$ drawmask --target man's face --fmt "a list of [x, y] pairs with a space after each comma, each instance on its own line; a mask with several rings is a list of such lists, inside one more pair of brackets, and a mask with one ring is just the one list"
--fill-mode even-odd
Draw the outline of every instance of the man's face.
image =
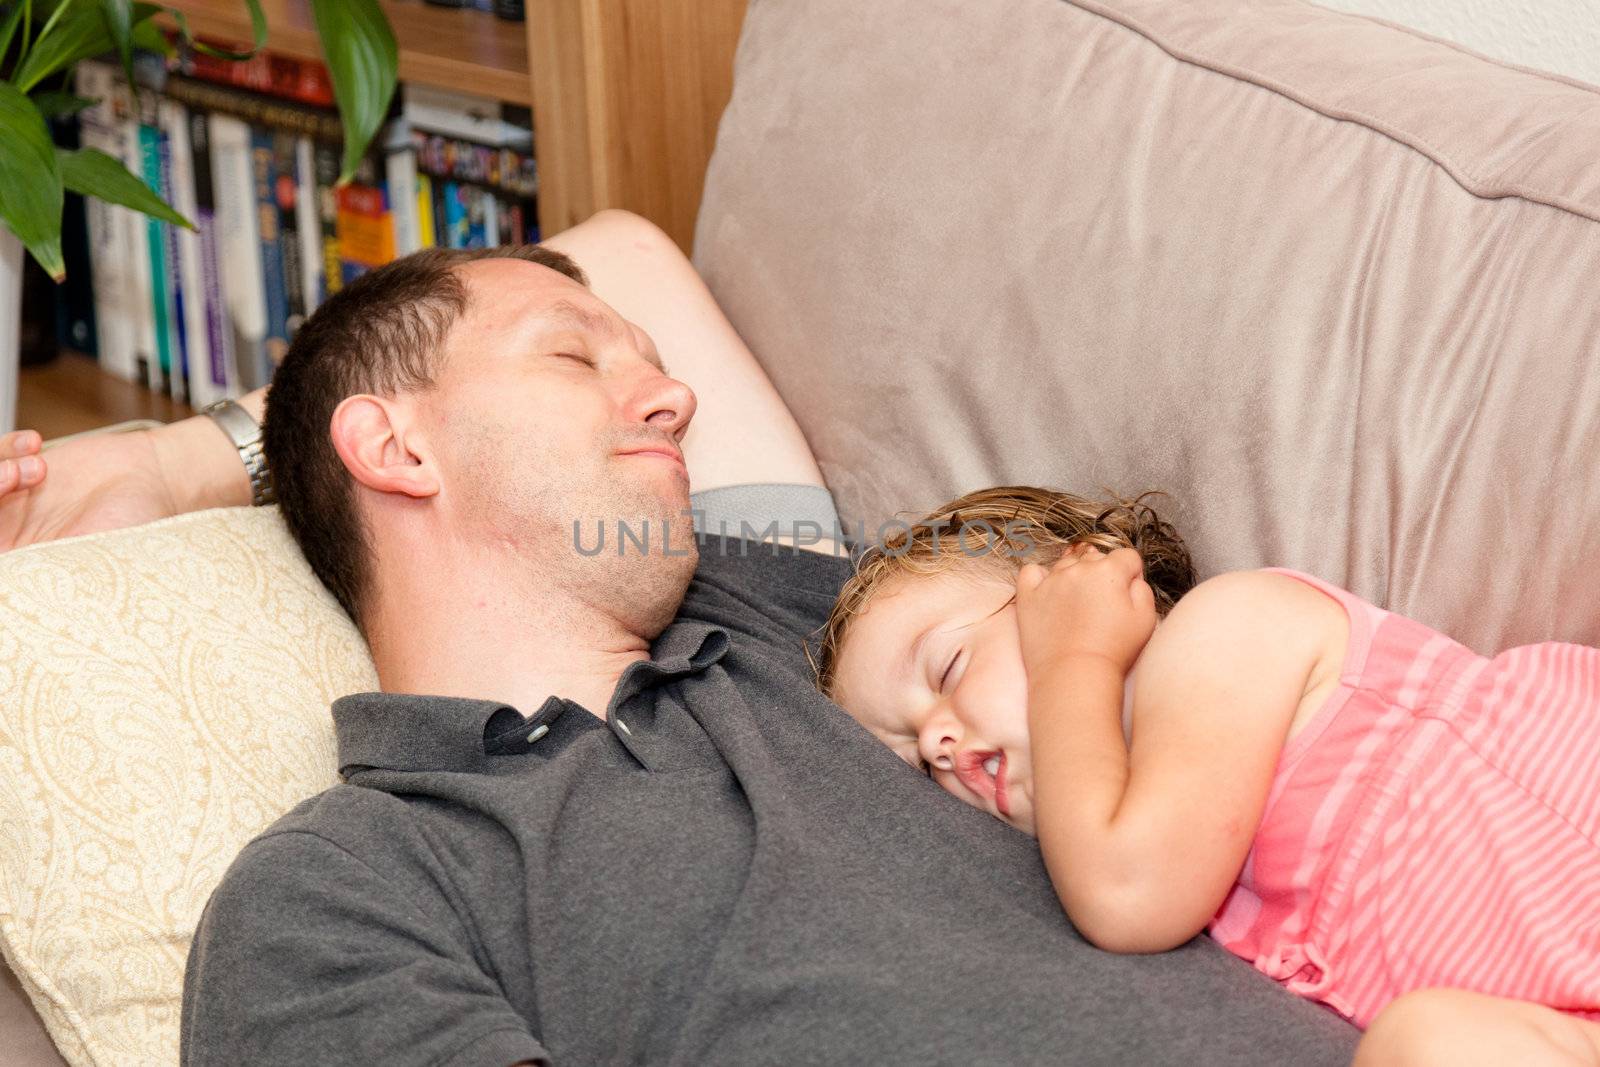
[[[421, 419], [429, 428], [443, 483], [441, 498], [457, 535], [495, 552], [523, 556], [543, 581], [579, 590], [604, 610], [613, 611], [651, 638], [674, 616], [694, 566], [694, 543], [688, 515], [689, 476], [678, 445], [695, 411], [695, 397], [686, 385], [667, 376], [651, 340], [581, 285], [555, 271], [523, 260], [487, 259], [457, 267], [469, 294], [469, 306], [452, 327], [434, 387], [418, 395]], [[628, 540], [619, 554], [620, 526], [648, 543], [647, 551]]]

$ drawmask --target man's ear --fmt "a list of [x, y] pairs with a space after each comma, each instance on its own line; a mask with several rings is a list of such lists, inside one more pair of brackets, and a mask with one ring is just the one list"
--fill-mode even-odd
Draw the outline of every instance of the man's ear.
[[346, 397], [336, 408], [330, 420], [330, 432], [334, 447], [345, 467], [360, 484], [378, 492], [397, 493], [418, 498], [431, 497], [439, 491], [436, 466], [406, 407], [391, 399], [368, 394]]

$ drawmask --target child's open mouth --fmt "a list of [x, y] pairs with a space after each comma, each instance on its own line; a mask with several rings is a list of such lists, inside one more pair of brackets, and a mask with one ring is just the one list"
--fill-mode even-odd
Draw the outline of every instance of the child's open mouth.
[[969, 751], [958, 754], [956, 765], [957, 775], [966, 787], [984, 800], [993, 800], [996, 808], [1002, 816], [1010, 818], [1010, 807], [1006, 793], [1005, 776], [1006, 758], [1004, 753], [999, 751]]

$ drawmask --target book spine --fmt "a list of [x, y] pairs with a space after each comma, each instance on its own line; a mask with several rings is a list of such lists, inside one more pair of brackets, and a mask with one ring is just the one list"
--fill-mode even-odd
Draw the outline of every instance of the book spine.
[[449, 212], [447, 201], [448, 184], [444, 179], [434, 178], [430, 181], [433, 200], [432, 210], [434, 223], [435, 243], [443, 247], [450, 247]]
[[402, 88], [402, 117], [409, 126], [452, 138], [484, 145], [503, 146], [526, 151], [532, 148], [531, 122], [510, 121], [512, 110], [491, 98], [408, 83]]
[[286, 353], [288, 345], [288, 300], [285, 288], [283, 256], [279, 230], [280, 213], [276, 196], [277, 176], [274, 163], [273, 132], [261, 127], [251, 127], [251, 154], [261, 273], [266, 312], [265, 335], [257, 377], [259, 384], [267, 384]]
[[242, 121], [226, 115], [209, 115], [208, 120], [219, 257], [226, 266], [219, 278], [230, 338], [227, 348], [232, 361], [226, 366], [227, 394], [234, 397], [266, 384], [259, 375], [267, 357], [263, 356], [267, 318], [254, 179], [251, 129]]
[[[333, 107], [335, 102], [330, 75], [326, 66], [318, 61], [285, 56], [270, 52], [259, 52], [248, 60], [234, 61], [207, 55], [191, 47], [182, 49], [178, 58], [178, 69], [183, 75], [204, 81], [248, 90], [319, 107]], [[242, 51], [237, 44], [201, 37], [202, 42], [227, 50]]]
[[238, 118], [249, 124], [287, 131], [335, 144], [342, 144], [343, 130], [337, 113], [260, 95], [177, 75], [166, 78], [165, 95], [191, 108]]
[[[134, 380], [136, 369], [133, 337], [137, 323], [128, 306], [131, 284], [129, 260], [134, 251], [125, 242], [128, 210], [92, 197], [86, 199], [86, 220], [89, 233], [92, 264], [91, 279], [94, 294], [98, 357], [103, 370], [123, 380]], [[97, 101], [80, 113], [81, 147], [97, 149], [118, 160], [125, 160], [125, 141], [115, 109], [115, 71], [107, 64], [86, 60], [77, 65], [75, 88], [79, 96]]]
[[278, 209], [278, 235], [286, 307], [285, 338], [291, 341], [308, 314], [305, 293], [298, 222], [298, 200], [300, 193], [298, 181], [298, 138], [292, 133], [282, 130], [273, 132], [273, 196]]
[[196, 240], [198, 263], [196, 287], [200, 294], [200, 331], [204, 335], [205, 357], [198, 371], [191, 377], [191, 403], [199, 408], [230, 395], [228, 368], [233, 359], [230, 350], [231, 332], [228, 325], [220, 280], [219, 238], [209, 136], [209, 119], [201, 113], [191, 112], [188, 116], [188, 133], [190, 145], [190, 171], [193, 181], [194, 199], [192, 219], [198, 228]]
[[507, 198], [499, 198], [499, 214], [500, 220], [499, 245], [516, 245], [521, 243], [522, 212], [519, 204]]
[[322, 270], [322, 300], [339, 291], [342, 286], [338, 224], [337, 182], [340, 174], [341, 162], [338, 146], [320, 142], [313, 142], [313, 150]]
[[[494, 223], [486, 227], [485, 242], [513, 244], [539, 240], [536, 218], [537, 169], [533, 155], [508, 148], [487, 146], [424, 131], [411, 131], [418, 175], [426, 178], [436, 187], [451, 190], [436, 198], [437, 222], [445, 236], [443, 242], [455, 247], [477, 246], [476, 222], [481, 214]], [[493, 193], [492, 202], [480, 208], [476, 189]], [[460, 221], [462, 211], [469, 212], [472, 221], [464, 224]]]
[[475, 190], [475, 206], [473, 231], [475, 243], [473, 247], [488, 248], [498, 244], [498, 207], [494, 196], [489, 190], [480, 188]]
[[418, 229], [418, 240], [421, 248], [428, 248], [436, 246], [438, 242], [434, 209], [434, 197], [432, 181], [428, 176], [420, 173], [416, 176], [416, 187], [415, 200], [417, 207]]
[[417, 172], [415, 154], [409, 144], [403, 143], [388, 152], [385, 159], [388, 197], [394, 220], [396, 255], [404, 256], [423, 247], [416, 204], [416, 184]]
[[167, 226], [175, 246], [179, 288], [182, 298], [177, 304], [181, 311], [185, 399], [195, 407], [209, 402], [207, 384], [210, 373], [211, 356], [201, 244], [201, 225], [194, 169], [194, 152], [190, 138], [190, 115], [181, 105], [165, 100], [162, 105], [163, 126], [168, 140], [173, 207], [196, 225], [196, 229]]
[[[170, 300], [171, 365], [168, 385], [170, 396], [185, 403], [189, 396], [190, 312], [196, 296], [188, 288], [189, 270], [184, 261], [186, 247], [185, 236], [192, 236], [192, 231], [163, 222], [161, 228]], [[167, 100], [157, 100], [157, 113], [160, 142], [161, 195], [168, 204], [176, 206], [185, 198], [179, 187], [185, 178], [178, 168], [187, 158], [186, 116], [181, 105]], [[179, 207], [179, 211], [192, 219], [192, 213]]]
[[346, 284], [367, 271], [392, 261], [395, 257], [395, 242], [392, 216], [384, 182], [373, 159], [364, 159], [352, 181], [337, 191], [337, 230], [341, 256], [341, 275]]
[[322, 238], [319, 214], [313, 143], [310, 138], [302, 136], [296, 140], [296, 171], [298, 190], [295, 203], [296, 213], [296, 230], [299, 241], [299, 260], [302, 277], [302, 296], [307, 316], [316, 310], [323, 297], [324, 284], [322, 278], [323, 267]]
[[532, 154], [502, 147], [493, 147], [413, 129], [411, 136], [418, 171], [434, 177], [486, 186], [519, 198], [532, 198], [537, 195], [538, 177], [536, 161]]
[[470, 222], [468, 218], [465, 203], [465, 187], [458, 183], [451, 181], [444, 184], [444, 192], [446, 245], [451, 248], [458, 249], [467, 247], [467, 242], [470, 237]]
[[[160, 379], [154, 319], [149, 247], [148, 220], [141, 214], [127, 208], [122, 214], [125, 246], [129, 252], [126, 262], [129, 268], [128, 304], [133, 324], [132, 339], [136, 381], [147, 383]], [[142, 180], [144, 171], [141, 131], [132, 88], [120, 78], [114, 88], [113, 99], [124, 143], [123, 161], [127, 169]]]
[[[147, 367], [147, 384], [152, 390], [169, 394], [172, 371], [172, 295], [169, 289], [165, 243], [161, 222], [151, 216], [144, 216], [147, 256], [149, 267], [151, 318], [155, 357]], [[157, 196], [163, 196], [161, 168], [161, 137], [155, 113], [156, 100], [148, 94], [140, 94], [136, 99], [139, 110], [137, 131], [140, 165], [139, 175]]]

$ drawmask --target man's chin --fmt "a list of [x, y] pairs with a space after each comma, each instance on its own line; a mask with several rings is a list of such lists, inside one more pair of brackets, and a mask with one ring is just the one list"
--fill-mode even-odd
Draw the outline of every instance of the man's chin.
[[687, 560], [691, 572], [696, 555], [695, 534], [686, 483], [673, 492], [634, 493], [623, 499], [614, 499], [584, 519], [574, 521], [572, 546], [581, 556], [619, 562], [648, 557], [657, 562]]

